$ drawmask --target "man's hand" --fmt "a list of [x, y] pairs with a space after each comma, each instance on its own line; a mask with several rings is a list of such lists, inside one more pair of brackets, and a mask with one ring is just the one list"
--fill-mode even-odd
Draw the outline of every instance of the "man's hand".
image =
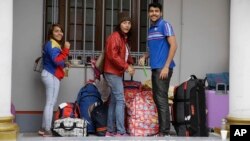
[[139, 60], [139, 64], [140, 66], [144, 66], [145, 64], [145, 56], [142, 56]]
[[164, 80], [165, 79], [168, 77], [169, 68], [168, 67], [164, 67], [161, 71], [160, 75], [160, 79]]

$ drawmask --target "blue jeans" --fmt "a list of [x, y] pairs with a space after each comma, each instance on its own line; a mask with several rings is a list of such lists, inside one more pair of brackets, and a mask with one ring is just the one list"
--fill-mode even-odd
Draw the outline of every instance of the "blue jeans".
[[49, 131], [51, 128], [52, 121], [53, 115], [53, 110], [56, 103], [59, 91], [60, 85], [60, 80], [50, 73], [48, 71], [44, 70], [43, 70], [41, 74], [41, 78], [43, 83], [44, 83], [46, 91], [46, 102], [45, 107], [43, 112], [43, 116], [42, 127], [43, 128], [47, 131]]
[[[120, 134], [122, 134], [126, 133], [124, 125], [124, 119], [125, 105], [124, 92], [123, 81], [122, 77], [119, 77], [119, 76], [107, 73], [104, 73], [106, 79], [111, 89], [111, 97], [109, 105], [108, 113], [107, 130], [109, 132], [116, 132]], [[115, 128], [115, 126], [116, 127], [116, 131]], [[116, 126], [115, 125], [116, 122]]]

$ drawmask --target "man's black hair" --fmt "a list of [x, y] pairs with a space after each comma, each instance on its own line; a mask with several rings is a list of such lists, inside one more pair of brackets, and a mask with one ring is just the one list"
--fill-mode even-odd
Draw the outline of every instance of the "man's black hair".
[[149, 4], [148, 9], [150, 9], [150, 7], [159, 8], [161, 12], [162, 10], [162, 5], [161, 4], [157, 2], [152, 2], [154, 3]]

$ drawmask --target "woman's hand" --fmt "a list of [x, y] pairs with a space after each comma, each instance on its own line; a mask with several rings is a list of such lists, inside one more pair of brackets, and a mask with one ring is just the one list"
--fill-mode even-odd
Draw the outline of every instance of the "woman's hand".
[[129, 65], [127, 69], [127, 71], [132, 77], [134, 75], [135, 71], [135, 70], [132, 65]]
[[64, 44], [64, 47], [68, 49], [70, 49], [70, 44], [67, 40]]
[[71, 66], [72, 68], [72, 64], [68, 61], [65, 62], [66, 67], [70, 68]]

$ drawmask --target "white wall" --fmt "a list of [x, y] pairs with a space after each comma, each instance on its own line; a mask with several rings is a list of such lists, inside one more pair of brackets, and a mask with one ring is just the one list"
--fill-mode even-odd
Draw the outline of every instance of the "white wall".
[[187, 74], [194, 73], [200, 76], [204, 76], [204, 73], [209, 72], [214, 72], [229, 71], [229, 12], [229, 0], [209, 0], [203, 1], [197, 0], [184, 0], [183, 7], [183, 23], [182, 52], [182, 56], [181, 67], [184, 69], [181, 69], [181, 76], [182, 80]]
[[177, 49], [176, 54], [174, 58], [175, 64], [176, 62], [176, 66], [174, 69], [173, 75], [171, 79], [171, 84], [174, 85], [178, 85], [180, 81], [180, 71], [181, 65], [180, 67], [181, 61], [181, 50], [182, 46], [181, 42], [182, 34], [182, 28], [181, 24], [182, 20], [182, 0], [164, 0], [163, 16], [165, 20], [167, 20], [173, 27], [175, 33], [177, 44]]
[[42, 45], [43, 21], [43, 0], [13, 0], [14, 7], [13, 16], [13, 57], [12, 66], [13, 70], [12, 75], [12, 100], [18, 110], [26, 111], [27, 110], [34, 110], [41, 106], [44, 102], [44, 96], [40, 94], [43, 92], [43, 88], [37, 73], [33, 73], [33, 63], [36, 57], [38, 57], [41, 51], [40, 49]]
[[229, 0], [183, 0], [182, 21], [182, 28], [181, 47], [180, 76], [180, 81], [184, 80], [191, 74], [195, 74], [200, 77], [205, 77], [205, 73], [210, 72], [216, 72], [229, 71], [229, 26], [230, 8]]
[[229, 7], [230, 4], [229, 0], [166, 0], [165, 4], [164, 13], [164, 18], [171, 22], [174, 28], [176, 35], [178, 44], [178, 48], [175, 60], [177, 64], [174, 75], [172, 79], [172, 84], [177, 84], [187, 79], [190, 74], [194, 74], [201, 78], [204, 78], [207, 72], [220, 72], [229, 70], [229, 18], [230, 14]]
[[[164, 18], [168, 20], [173, 25], [176, 35], [178, 44], [178, 48], [175, 60], [177, 67], [175, 68], [171, 83], [176, 85], [183, 81], [191, 74], [195, 74], [199, 77], [204, 77], [207, 72], [214, 72], [229, 71], [229, 22], [229, 0], [164, 0]], [[34, 59], [40, 54], [40, 48], [42, 44], [43, 2], [42, 0], [14, 0], [14, 17], [13, 58], [12, 99], [18, 111], [41, 111], [45, 102], [44, 89], [39, 74], [32, 71]], [[69, 73], [69, 77], [62, 80], [58, 103], [66, 101], [74, 101], [77, 94], [80, 88], [84, 83], [84, 68], [72, 68]], [[145, 78], [141, 69], [140, 68], [134, 79], [143, 81], [150, 78]], [[150, 71], [148, 71], [148, 75], [151, 75]]]

